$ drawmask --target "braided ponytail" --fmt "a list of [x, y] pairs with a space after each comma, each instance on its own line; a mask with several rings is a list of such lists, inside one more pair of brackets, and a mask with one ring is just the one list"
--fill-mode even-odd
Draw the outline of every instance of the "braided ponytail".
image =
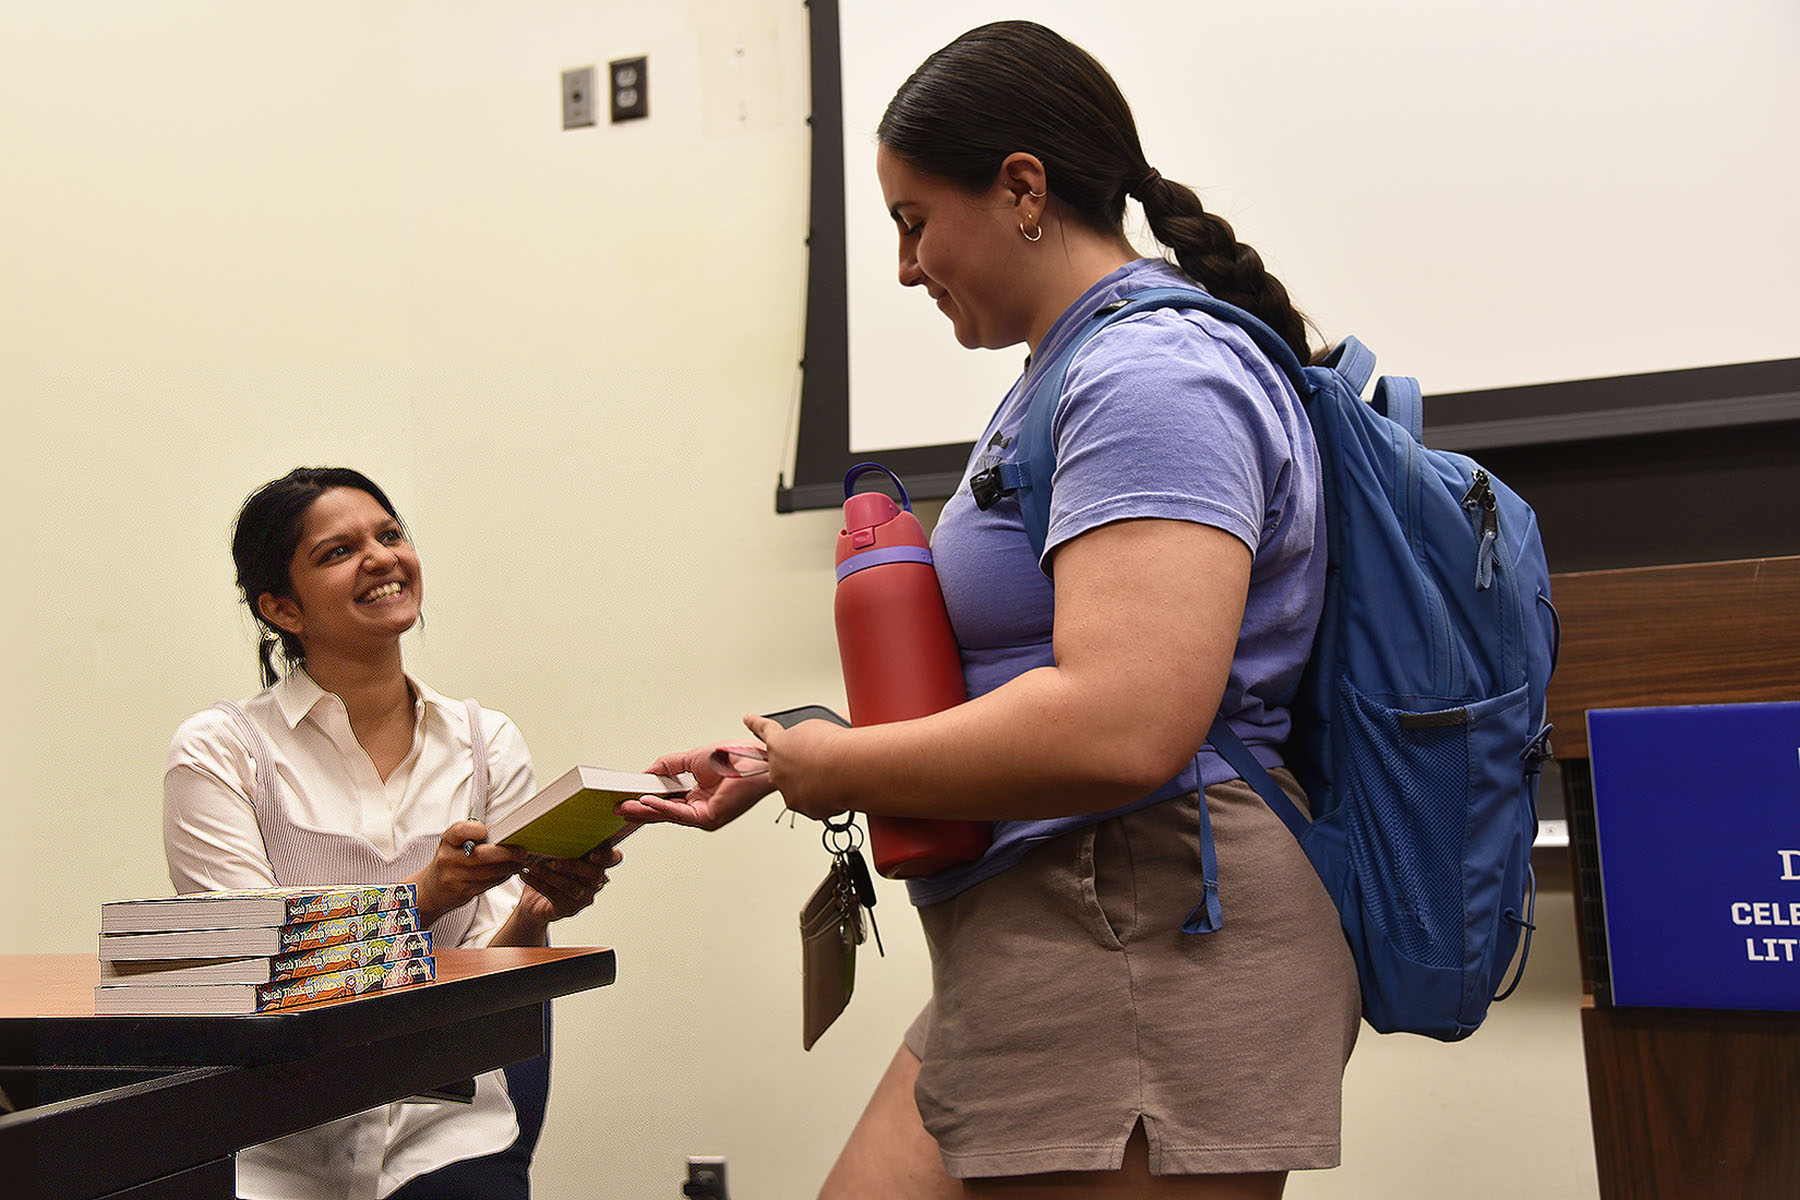
[[1303, 364], [1310, 360], [1306, 317], [1294, 307], [1283, 283], [1267, 270], [1258, 251], [1237, 239], [1232, 226], [1223, 217], [1207, 212], [1196, 194], [1187, 186], [1164, 179], [1151, 170], [1146, 184], [1131, 189], [1143, 207], [1150, 230], [1158, 242], [1172, 251], [1181, 269], [1215, 296], [1248, 311], [1270, 326], [1293, 350]]

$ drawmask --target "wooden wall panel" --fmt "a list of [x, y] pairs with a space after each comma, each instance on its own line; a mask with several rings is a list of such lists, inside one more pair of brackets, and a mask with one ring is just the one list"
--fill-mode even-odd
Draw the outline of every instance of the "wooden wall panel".
[[1604, 1007], [1588, 1001], [1582, 1013], [1601, 1200], [1792, 1200], [1800, 1191], [1800, 1141], [1795, 1128], [1800, 1106], [1800, 1014]]
[[1552, 577], [1552, 595], [1562, 621], [1561, 653], [1547, 699], [1558, 758], [1587, 757], [1585, 713], [1589, 708], [1800, 700], [1800, 556], [1560, 574]]

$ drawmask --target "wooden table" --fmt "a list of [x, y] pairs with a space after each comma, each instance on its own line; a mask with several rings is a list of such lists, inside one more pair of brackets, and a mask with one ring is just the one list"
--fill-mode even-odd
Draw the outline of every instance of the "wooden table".
[[613, 982], [615, 954], [599, 947], [440, 951], [437, 983], [277, 1012], [236, 1016], [95, 1016], [92, 1008], [99, 967], [93, 955], [0, 956], [0, 1071], [7, 1073], [9, 1097], [22, 1080], [36, 1104], [0, 1117], [0, 1177], [7, 1192], [51, 1200], [166, 1200], [233, 1196], [236, 1150], [531, 1057], [543, 1051], [544, 1007], [552, 998]]

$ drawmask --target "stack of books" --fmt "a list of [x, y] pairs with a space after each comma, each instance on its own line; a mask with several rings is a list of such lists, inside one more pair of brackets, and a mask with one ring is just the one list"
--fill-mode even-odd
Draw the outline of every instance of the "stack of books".
[[95, 1015], [255, 1013], [432, 982], [436, 974], [430, 931], [420, 928], [414, 884], [237, 889], [103, 903], [99, 942], [100, 982], [95, 991]]

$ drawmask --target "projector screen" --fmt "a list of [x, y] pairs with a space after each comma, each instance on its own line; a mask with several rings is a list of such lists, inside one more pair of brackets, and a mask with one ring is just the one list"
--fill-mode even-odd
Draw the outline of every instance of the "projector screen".
[[[1506, 6], [1424, 0], [1153, 4], [1037, 0], [1029, 15], [1080, 43], [1109, 68], [1134, 108], [1148, 160], [1165, 176], [1188, 184], [1261, 253], [1329, 343], [1353, 332], [1378, 353], [1382, 369], [1418, 376], [1428, 396], [1427, 421], [1534, 426], [1555, 437], [1559, 418], [1578, 431], [1629, 415], [1649, 395], [1661, 413], [1650, 425], [1800, 417], [1793, 368], [1800, 367], [1800, 240], [1792, 210], [1800, 189], [1800, 8], [1787, 0], [1522, 1]], [[840, 503], [843, 466], [870, 457], [894, 467], [917, 495], [948, 495], [973, 439], [1023, 365], [1024, 349], [964, 351], [923, 291], [897, 285], [895, 233], [873, 173], [874, 129], [893, 91], [928, 54], [964, 30], [1021, 10], [982, 0], [927, 0], [905, 8], [813, 0], [815, 183], [806, 367], [793, 485], [778, 488], [778, 508]], [[1738, 376], [1709, 369], [1784, 361], [1783, 385], [1740, 396]], [[1126, 217], [1139, 250], [1157, 254], [1134, 204]]]

